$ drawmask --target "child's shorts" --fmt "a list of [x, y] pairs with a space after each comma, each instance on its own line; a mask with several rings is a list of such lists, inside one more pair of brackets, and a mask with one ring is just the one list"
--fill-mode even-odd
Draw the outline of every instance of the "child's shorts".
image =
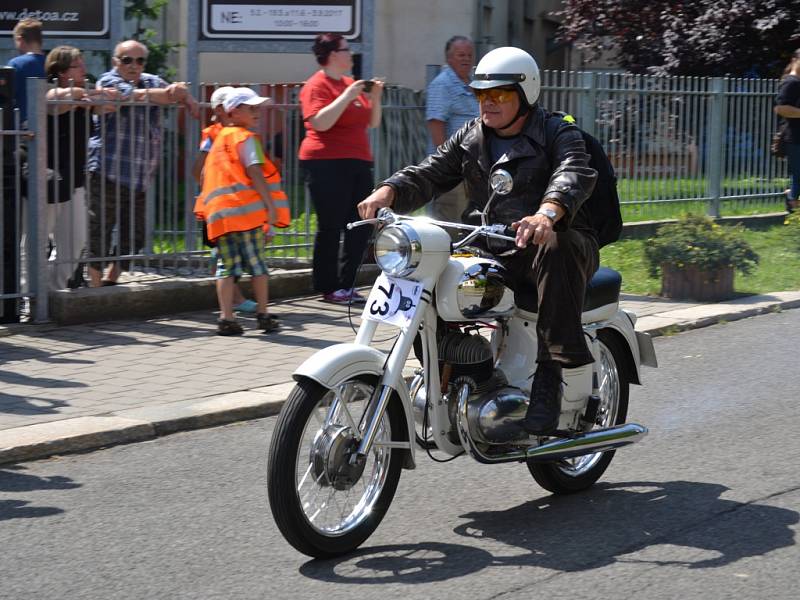
[[219, 256], [216, 278], [223, 278], [232, 276], [238, 278], [245, 272], [249, 273], [253, 276], [268, 275], [268, 269], [266, 259], [266, 237], [263, 228], [259, 227], [254, 229], [242, 232], [232, 232], [223, 235], [216, 239]]

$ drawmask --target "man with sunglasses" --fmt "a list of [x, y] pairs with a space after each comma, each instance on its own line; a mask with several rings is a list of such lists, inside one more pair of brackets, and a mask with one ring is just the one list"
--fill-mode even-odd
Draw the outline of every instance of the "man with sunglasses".
[[[470, 83], [480, 103], [480, 117], [467, 123], [419, 165], [406, 167], [385, 181], [358, 206], [361, 218], [372, 218], [379, 208], [393, 206], [401, 213], [411, 212], [464, 181], [473, 214], [485, 213], [488, 223], [502, 223], [516, 230], [516, 248], [490, 248], [506, 268], [514, 283], [518, 306], [537, 312], [538, 364], [533, 382], [530, 405], [523, 426], [534, 435], [552, 435], [557, 428], [561, 403], [562, 368], [574, 368], [594, 362], [580, 323], [586, 286], [599, 264], [597, 234], [592, 227], [585, 201], [593, 190], [598, 173], [590, 166], [581, 130], [538, 105], [541, 83], [537, 62], [522, 49], [508, 47], [492, 50], [480, 61]], [[513, 189], [505, 195], [496, 194], [490, 205], [490, 175], [501, 168], [513, 176]]]
[[[199, 113], [198, 105], [183, 82], [169, 84], [159, 76], [144, 72], [148, 54], [148, 48], [136, 40], [127, 40], [117, 44], [112, 58], [113, 68], [98, 79], [95, 87], [116, 89], [121, 103], [107, 107], [108, 113], [95, 117], [87, 164], [89, 175], [89, 257], [104, 257], [112, 254], [112, 232], [116, 229], [116, 255], [138, 254], [145, 244], [145, 193], [152, 180], [161, 157], [162, 124], [160, 106], [182, 104], [195, 119]], [[115, 284], [122, 270], [128, 270], [130, 261], [113, 262], [106, 279], [102, 280], [102, 264], [93, 262], [89, 269], [91, 287]]]

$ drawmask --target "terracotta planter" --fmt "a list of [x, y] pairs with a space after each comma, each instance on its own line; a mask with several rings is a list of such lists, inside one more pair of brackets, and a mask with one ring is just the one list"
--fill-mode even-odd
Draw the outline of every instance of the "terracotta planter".
[[661, 264], [662, 282], [661, 295], [668, 298], [683, 299], [690, 299], [702, 301], [730, 299], [734, 294], [734, 267], [724, 267], [711, 271], [703, 271], [692, 265], [688, 265], [680, 269], [670, 264]]

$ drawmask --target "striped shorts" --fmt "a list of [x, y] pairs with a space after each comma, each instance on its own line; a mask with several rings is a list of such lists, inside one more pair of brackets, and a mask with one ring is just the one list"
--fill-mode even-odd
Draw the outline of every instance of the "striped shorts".
[[251, 230], [240, 232], [231, 232], [223, 235], [216, 239], [219, 260], [216, 273], [216, 278], [234, 277], [239, 278], [245, 271], [253, 276], [268, 275], [268, 268], [266, 260], [266, 237], [263, 228], [259, 227]]

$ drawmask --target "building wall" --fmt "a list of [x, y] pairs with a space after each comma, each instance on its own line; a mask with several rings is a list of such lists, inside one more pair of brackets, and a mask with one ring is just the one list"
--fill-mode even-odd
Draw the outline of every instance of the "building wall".
[[467, 35], [474, 38], [475, 20], [475, 2], [470, 0], [375, 0], [375, 41], [374, 73], [379, 76], [386, 76], [389, 81], [416, 89], [424, 88], [426, 81], [426, 65], [439, 65], [444, 63], [444, 47], [447, 40], [454, 35]]
[[[440, 65], [444, 63], [444, 44], [453, 35], [468, 35], [476, 41], [477, 59], [493, 48], [509, 45], [521, 47], [534, 55], [541, 68], [560, 69], [568, 68], [576, 59], [566, 47], [557, 47], [552, 40], [558, 21], [548, 13], [560, 9], [561, 0], [375, 0], [373, 74], [387, 78], [388, 82], [418, 89], [425, 87], [427, 65]], [[309, 40], [309, 53], [303, 54], [235, 53], [235, 60], [232, 53], [202, 53], [199, 58], [199, 80], [210, 82], [303, 81], [318, 68], [311, 53]], [[188, 0], [171, 3], [165, 31], [178, 31], [185, 40]], [[179, 67], [179, 79], [185, 78], [187, 57], [184, 49], [176, 63]]]

